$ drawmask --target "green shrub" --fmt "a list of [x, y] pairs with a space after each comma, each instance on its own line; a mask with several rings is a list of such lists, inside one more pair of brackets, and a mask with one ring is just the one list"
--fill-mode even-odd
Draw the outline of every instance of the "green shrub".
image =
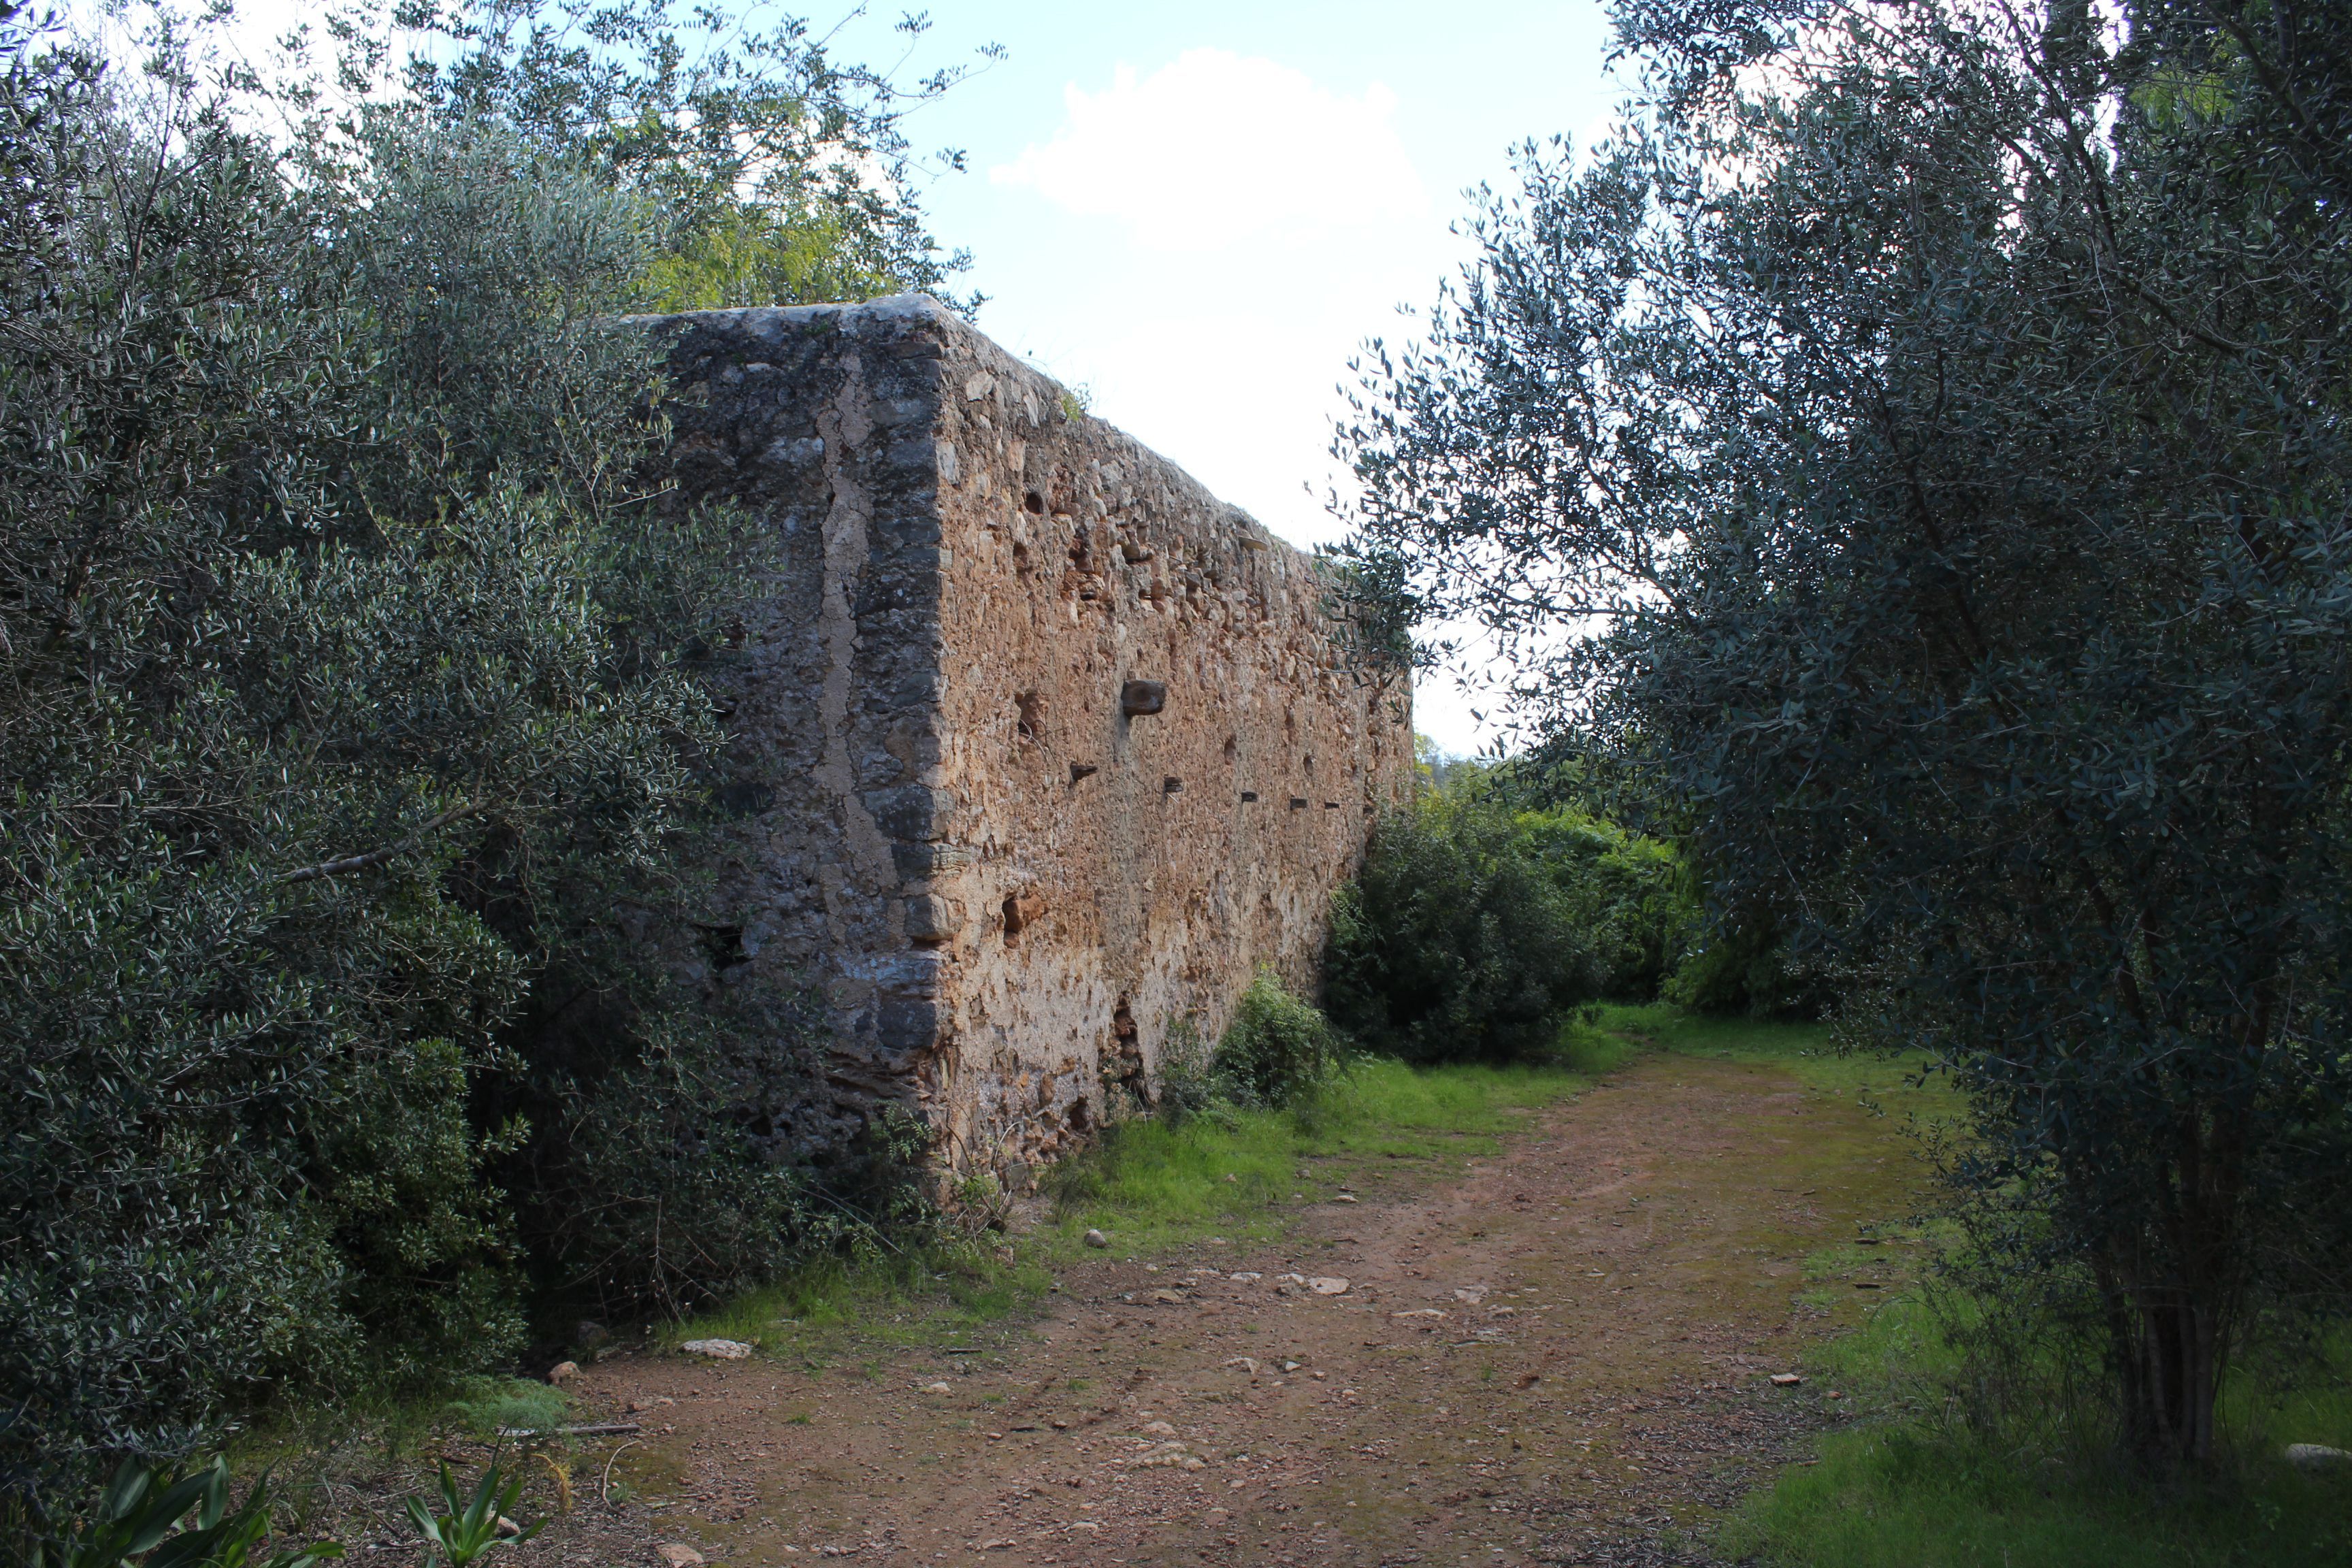
[[1172, 1123], [1206, 1112], [1225, 1101], [1226, 1092], [1217, 1075], [1212, 1049], [1204, 1042], [1195, 1021], [1187, 1016], [1170, 1021], [1159, 1056], [1156, 1110]]
[[1642, 1003], [1658, 999], [1662, 985], [1684, 958], [1698, 920], [1681, 861], [1670, 847], [1572, 807], [1518, 813], [1514, 819], [1519, 843], [1557, 887], [1570, 915], [1591, 947], [1600, 996], [1613, 1002]]
[[546, 1522], [543, 1519], [508, 1536], [504, 1531], [509, 1515], [517, 1510], [523, 1480], [520, 1473], [503, 1474], [496, 1462], [486, 1468], [470, 1497], [464, 1496], [445, 1460], [438, 1469], [438, 1500], [444, 1511], [436, 1513], [430, 1500], [412, 1496], [406, 1501], [406, 1511], [424, 1545], [426, 1568], [437, 1561], [454, 1568], [467, 1568], [501, 1549], [522, 1544], [537, 1534]]
[[1607, 972], [1575, 898], [1510, 812], [1491, 801], [1438, 795], [1379, 825], [1358, 878], [1336, 895], [1326, 968], [1326, 1000], [1334, 1021], [1371, 1049], [1417, 1061], [1505, 1059], [1549, 1051], [1574, 1008], [1602, 994]]
[[[79, 1489], [129, 1454], [179, 1459], [268, 1400], [426, 1386], [509, 1361], [525, 1333], [526, 1284], [585, 1289], [640, 1308], [734, 1287], [834, 1237], [842, 1189], [894, 1190], [887, 1148], [845, 1160], [819, 1202], [762, 1121], [803, 1064], [776, 1021], [696, 1018], [673, 970], [632, 936], [685, 907], [710, 804], [698, 767], [723, 740], [698, 673], [738, 609], [751, 537], [740, 518], [670, 499], [656, 346], [610, 323], [677, 283], [643, 104], [568, 98], [548, 74], [600, 73], [593, 59], [537, 55], [504, 98], [388, 100], [282, 148], [258, 136], [257, 104], [215, 95], [170, 26], [140, 43], [146, 71], [120, 71], [0, 0], [0, 832], [13, 889], [0, 913], [0, 1206], [11, 1218], [0, 1244], [0, 1489]], [[862, 189], [846, 226], [873, 241], [826, 276], [869, 278], [928, 254], [915, 216]], [[590, 142], [610, 111], [645, 157], [625, 173]], [[764, 193], [823, 230], [823, 184]], [[784, 177], [810, 150], [769, 145], [761, 165]], [[525, 102], [568, 104], [558, 123], [520, 124]], [[810, 100], [751, 95], [796, 122]]]
[[221, 1459], [182, 1478], [131, 1458], [121, 1465], [92, 1507], [58, 1527], [35, 1514], [8, 1522], [12, 1555], [29, 1568], [129, 1568], [135, 1560], [149, 1568], [306, 1568], [344, 1555], [342, 1544], [329, 1540], [279, 1551], [264, 1559], [257, 1554], [272, 1532], [271, 1492], [266, 1476], [250, 1488], [242, 1504], [230, 1510], [231, 1476]]
[[1782, 925], [1766, 914], [1720, 915], [1692, 943], [1691, 949], [1661, 988], [1661, 996], [1696, 1012], [1766, 1018], [1811, 1019], [1820, 1017], [1836, 994], [1829, 974], [1791, 952]]
[[1308, 1100], [1328, 1082], [1342, 1064], [1339, 1043], [1323, 1013], [1286, 992], [1274, 974], [1261, 970], [1241, 999], [1214, 1054], [1214, 1082], [1223, 1096], [1241, 1105], [1271, 1108], [1292, 1107]]

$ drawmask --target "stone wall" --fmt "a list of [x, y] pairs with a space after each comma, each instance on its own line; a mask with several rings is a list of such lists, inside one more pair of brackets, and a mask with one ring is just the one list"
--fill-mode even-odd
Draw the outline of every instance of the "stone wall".
[[734, 742], [725, 797], [740, 818], [702, 941], [713, 987], [780, 994], [814, 984], [829, 1015], [824, 1093], [792, 1112], [792, 1138], [812, 1146], [837, 1138], [882, 1100], [904, 1104], [933, 1124], [950, 1166], [1021, 1178], [1125, 1102], [1149, 1099], [1170, 1032], [1186, 1024], [1213, 1041], [1257, 965], [1311, 987], [1331, 889], [1353, 869], [1370, 818], [1404, 797], [1412, 776], [1409, 690], [1401, 673], [1349, 668], [1330, 637], [1324, 572], [1160, 458], [1072, 405], [1065, 392], [926, 298], [904, 297], [863, 305], [709, 312], [662, 320], [681, 380], [679, 473], [689, 492], [730, 494], [755, 510], [776, 550], [725, 684]]

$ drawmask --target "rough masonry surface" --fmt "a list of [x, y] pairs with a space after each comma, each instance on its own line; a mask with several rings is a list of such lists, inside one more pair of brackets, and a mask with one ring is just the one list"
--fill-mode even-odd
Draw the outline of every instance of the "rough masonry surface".
[[821, 1068], [809, 1094], [775, 1112], [778, 1137], [807, 1152], [839, 1142], [887, 1104], [928, 1122], [947, 1169], [996, 1173], [1013, 1185], [1110, 1116], [1151, 1101], [1171, 1038], [1214, 1042], [1259, 966], [1311, 986], [1333, 889], [1355, 869], [1370, 823], [1412, 785], [1410, 689], [1403, 673], [1346, 657], [1333, 619], [1328, 567], [1296, 552], [928, 298], [905, 295], [865, 304], [696, 312], [652, 322], [671, 344], [681, 489], [747, 506], [767, 536], [757, 607], [720, 679], [731, 742], [722, 797], [737, 818], [700, 942], [706, 984], [743, 1017], [812, 992], [823, 999]]

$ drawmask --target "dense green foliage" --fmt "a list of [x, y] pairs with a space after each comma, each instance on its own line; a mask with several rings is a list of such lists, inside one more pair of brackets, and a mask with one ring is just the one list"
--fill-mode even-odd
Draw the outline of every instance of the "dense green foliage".
[[344, 1555], [341, 1542], [321, 1541], [258, 1556], [272, 1533], [272, 1497], [267, 1477], [248, 1488], [236, 1508], [230, 1508], [232, 1477], [224, 1459], [184, 1477], [160, 1472], [143, 1460], [124, 1459], [104, 1489], [81, 1516], [63, 1521], [14, 1520], [6, 1543], [29, 1568], [304, 1568]]
[[1339, 1046], [1329, 1025], [1318, 1009], [1286, 992], [1273, 974], [1261, 972], [1238, 1003], [1213, 1056], [1214, 1075], [1224, 1095], [1238, 1104], [1278, 1108], [1293, 1106], [1308, 1100], [1329, 1081], [1340, 1064]]
[[1158, 1057], [1153, 1110], [1173, 1122], [1204, 1112], [1225, 1114], [1236, 1108], [1285, 1110], [1308, 1106], [1343, 1067], [1342, 1042], [1319, 1010], [1290, 994], [1273, 972], [1260, 971], [1239, 1000], [1224, 1031], [1212, 1047], [1190, 1018], [1173, 1020]]
[[1582, 170], [1529, 150], [1523, 191], [1486, 212], [1480, 258], [1414, 353], [1375, 356], [1349, 446], [1365, 487], [1364, 552], [1407, 561], [1407, 588], [1429, 612], [1483, 621], [1516, 656], [1538, 721], [1678, 800], [1716, 895], [1782, 910], [1853, 979], [1846, 1013], [1864, 1037], [1922, 1045], [1969, 1092], [1977, 1116], [1951, 1166], [1990, 1270], [2032, 1278], [2102, 1338], [2120, 1428], [2141, 1453], [2201, 1462], [2212, 1453], [2214, 1394], [2233, 1349], [2261, 1323], [2348, 1305], [2345, 910], [2352, 907], [2344, 760], [2352, 746], [2352, 13], [2340, 0], [1853, 8], [1738, 1], [1715, 6], [1630, 3], [1620, 20], [1650, 80], [1633, 121]]
[[[0, 1121], [1, 1481], [38, 1485], [122, 1453], [180, 1455], [278, 1391], [342, 1394], [487, 1365], [520, 1345], [526, 1262], [544, 1283], [627, 1302], [689, 1296], [755, 1278], [831, 1224], [743, 1131], [793, 1019], [687, 1021], [670, 966], [636, 937], [693, 890], [674, 870], [704, 812], [697, 766], [719, 736], [695, 667], [727, 657], [727, 613], [751, 545], [729, 513], [680, 508], [665, 488], [655, 348], [612, 321], [672, 288], [677, 234], [646, 204], [660, 147], [621, 179], [601, 140], [643, 106], [583, 101], [557, 124], [531, 121], [520, 101], [417, 93], [281, 149], [248, 130], [257, 101], [159, 26], [146, 71], [127, 73], [9, 9], [0, 24], [0, 835], [11, 892], [0, 910], [0, 1064], [15, 1091]], [[761, 200], [851, 230], [822, 188]], [[898, 213], [899, 250], [864, 254], [824, 285], [921, 250]]]
[[1651, 1000], [1682, 958], [1694, 915], [1679, 864], [1669, 848], [1576, 809], [1515, 810], [1497, 782], [1474, 771], [1378, 825], [1359, 876], [1335, 897], [1324, 996], [1336, 1023], [1370, 1048], [1415, 1061], [1504, 1059], [1548, 1053], [1576, 1008], [1593, 1000]]
[[[537, 153], [554, 155], [634, 201], [655, 246], [639, 283], [647, 308], [687, 310], [856, 299], [914, 289], [950, 298], [944, 286], [966, 263], [961, 253], [942, 258], [908, 192], [916, 172], [902, 118], [962, 80], [970, 67], [943, 67], [910, 83], [834, 54], [828, 38], [798, 16], [677, 6], [668, 0], [621, 0], [593, 11], [544, 0], [489, 4], [352, 0], [326, 24], [338, 91], [287, 95], [309, 109], [346, 100], [354, 85], [394, 89], [438, 121], [499, 124]], [[931, 26], [926, 14], [905, 13], [894, 28], [910, 45]], [[940, 167], [961, 168], [963, 155], [950, 148], [935, 154]], [[306, 56], [314, 43], [306, 26], [297, 29]], [[992, 44], [977, 51], [984, 60], [1002, 57]]]
[[1786, 924], [1767, 910], [1717, 911], [1713, 922], [1704, 923], [1694, 945], [1659, 991], [1663, 997], [1698, 1013], [1770, 1018], [1818, 1018], [1835, 1003], [1833, 979], [1792, 949]]

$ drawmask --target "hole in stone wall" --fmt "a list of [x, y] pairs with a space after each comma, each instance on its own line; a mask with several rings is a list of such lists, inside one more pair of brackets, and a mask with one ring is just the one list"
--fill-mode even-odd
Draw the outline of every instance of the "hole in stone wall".
[[1033, 691], [1017, 694], [1015, 700], [1017, 711], [1016, 736], [1021, 742], [1034, 744], [1044, 738], [1046, 704], [1042, 694]]
[[1138, 1030], [1128, 996], [1119, 996], [1115, 1006], [1112, 1026], [1116, 1068], [1115, 1077], [1140, 1100], [1150, 1102], [1151, 1093], [1139, 1045]]
[[721, 972], [749, 962], [749, 955], [743, 943], [744, 927], [730, 925], [710, 925], [696, 927], [714, 970]]
[[1306, 809], [1309, 804], [1307, 798], [1301, 797], [1290, 797], [1288, 804], [1288, 809], [1297, 811]]
[[1173, 775], [1163, 776], [1162, 794], [1172, 794], [1181, 792], [1182, 788], [1181, 779]]
[[1013, 943], [1022, 931], [1042, 920], [1047, 911], [1047, 903], [1044, 894], [1034, 888], [1007, 895], [1001, 907], [1004, 937], [1008, 944]]
[[1033, 515], [1044, 515], [1046, 510], [1046, 504], [1044, 497], [1039, 491], [1033, 489], [1026, 492], [1023, 503], [1025, 510]]
[[1229, 765], [1237, 758], [1237, 737], [1230, 735], [1223, 742], [1223, 751], [1224, 759]]
[[773, 805], [774, 792], [769, 785], [756, 781], [737, 781], [724, 785], [719, 792], [719, 804], [729, 814], [739, 816], [753, 816], [764, 813]]
[[1259, 797], [1255, 791], [1244, 791], [1241, 793], [1240, 798], [1243, 803], [1255, 803]]

